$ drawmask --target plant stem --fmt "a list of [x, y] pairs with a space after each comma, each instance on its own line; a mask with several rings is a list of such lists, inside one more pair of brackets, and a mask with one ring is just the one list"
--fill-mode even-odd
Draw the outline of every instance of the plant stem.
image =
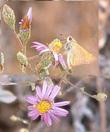
[[65, 80], [67, 76], [67, 72], [64, 72], [64, 73], [60, 81], [59, 82], [59, 86], [61, 86], [64, 81], [65, 83]]
[[[24, 44], [23, 48], [23, 52], [26, 57], [26, 44]], [[26, 72], [26, 68], [25, 65], [22, 65], [22, 72], [26, 73], [24, 72]]]
[[24, 55], [26, 55], [26, 43], [24, 46]]
[[37, 55], [35, 55], [31, 57], [28, 57], [28, 60], [33, 60], [39, 56]]
[[28, 126], [28, 128], [29, 132], [31, 132], [31, 128], [32, 122], [31, 120]]
[[[101, 101], [99, 103], [100, 107], [99, 105], [100, 113], [100, 132], [107, 132], [107, 128], [106, 130], [107, 126], [106, 128], [107, 124], [106, 119], [106, 115], [105, 102]], [[98, 77], [97, 80], [97, 88], [100, 93], [102, 90], [102, 82], [101, 78]]]
[[[79, 90], [80, 90], [80, 89], [79, 85], [85, 81], [91, 78], [95, 77], [97, 76], [93, 76], [89, 75], [88, 76], [80, 80], [75, 84], [71, 83], [67, 78], [63, 81], [66, 82], [72, 86], [73, 87], [68, 88], [65, 92], [66, 95], [68, 93], [71, 92], [76, 89]], [[67, 74], [70, 75], [72, 74]]]
[[[14, 35], [15, 33], [17, 40], [18, 38], [19, 44], [20, 46], [22, 51], [24, 54], [25, 56], [26, 54], [26, 45], [23, 45], [23, 44], [15, 30], [14, 31]], [[27, 68], [23, 65], [21, 66], [22, 72], [24, 72], [25, 74], [26, 69]]]
[[19, 42], [19, 44], [23, 51], [23, 45], [18, 35], [14, 29], [14, 34], [15, 34], [17, 39]]

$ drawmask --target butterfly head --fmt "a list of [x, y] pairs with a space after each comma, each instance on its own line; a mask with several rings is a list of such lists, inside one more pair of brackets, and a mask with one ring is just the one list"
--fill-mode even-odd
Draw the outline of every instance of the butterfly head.
[[76, 41], [72, 36], [68, 36], [67, 38], [67, 42], [76, 42]]
[[67, 41], [64, 48], [68, 51], [69, 51], [73, 48], [74, 42], [76, 42], [72, 36], [68, 36], [67, 39]]

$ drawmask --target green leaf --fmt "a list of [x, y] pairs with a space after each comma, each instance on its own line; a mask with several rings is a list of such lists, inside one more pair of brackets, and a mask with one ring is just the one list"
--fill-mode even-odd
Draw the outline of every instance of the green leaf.
[[48, 69], [41, 69], [39, 72], [39, 78], [40, 80], [44, 80], [46, 76], [50, 75], [49, 74], [49, 73]]
[[30, 83], [31, 85], [32, 91], [36, 90], [35, 89], [35, 83]]
[[14, 102], [16, 100], [16, 96], [14, 94], [7, 90], [0, 89], [0, 102], [7, 103], [8, 104]]
[[41, 63], [40, 61], [42, 68], [42, 69], [46, 69], [49, 68], [49, 67], [52, 63], [52, 55], [47, 53], [46, 53], [42, 56], [41, 61]]
[[31, 82], [32, 81], [28, 81], [28, 83], [31, 87], [32, 91], [36, 90], [34, 89], [36, 88], [35, 83]]
[[4, 20], [6, 24], [8, 24], [11, 29], [15, 30], [15, 22], [16, 20], [15, 15], [13, 9], [9, 7], [9, 6], [5, 4], [3, 7], [2, 14]]
[[21, 52], [18, 52], [17, 54], [17, 58], [21, 65], [24, 65], [26, 67], [28, 64], [28, 60], [26, 56]]
[[26, 31], [20, 30], [18, 35], [24, 45], [26, 45], [28, 42], [30, 38], [31, 34], [31, 30], [30, 29]]

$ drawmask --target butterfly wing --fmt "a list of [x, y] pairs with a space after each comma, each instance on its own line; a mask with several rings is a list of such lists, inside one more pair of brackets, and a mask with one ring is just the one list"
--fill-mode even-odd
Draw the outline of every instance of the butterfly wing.
[[72, 47], [67, 56], [67, 60], [69, 64], [69, 67], [74, 66], [80, 65], [83, 64], [88, 64], [94, 60], [95, 58], [93, 55], [82, 47], [76, 42], [72, 44]]

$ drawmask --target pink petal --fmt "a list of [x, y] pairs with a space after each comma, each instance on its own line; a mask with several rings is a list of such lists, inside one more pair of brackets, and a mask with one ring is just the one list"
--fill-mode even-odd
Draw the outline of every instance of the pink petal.
[[58, 61], [58, 54], [54, 52], [53, 53], [55, 60], [56, 61]]
[[49, 49], [45, 49], [40, 52], [41, 53], [49, 51]]
[[66, 70], [67, 68], [67, 66], [63, 57], [60, 53], [59, 55], [58, 58], [59, 56], [59, 61], [61, 65], [63, 68], [64, 69]]
[[47, 46], [39, 42], [35, 42], [37, 41], [31, 43], [35, 44], [31, 47], [39, 47], [37, 46], [44, 47], [45, 49], [49, 49]]
[[70, 113], [66, 110], [58, 107], [54, 107], [54, 111], [53, 111], [55, 115], [60, 116], [67, 116], [68, 113]]
[[59, 118], [55, 115], [54, 114], [51, 110], [49, 112], [50, 116], [53, 121], [58, 122], [59, 120]]
[[36, 88], [36, 96], [40, 98], [41, 98], [42, 94], [41, 89], [38, 85]]
[[50, 95], [54, 87], [53, 85], [52, 85], [48, 87], [46, 93], [45, 94], [45, 98], [48, 98]]
[[32, 104], [36, 104], [38, 100], [37, 99], [36, 97], [32, 96], [28, 96], [24, 99], [29, 103]]
[[36, 50], [41, 51], [45, 50], [44, 49], [43, 47], [37, 47]]
[[57, 84], [56, 86], [54, 86], [53, 90], [50, 96], [50, 99], [54, 99], [54, 98], [58, 93], [60, 91], [61, 87], [60, 88]]
[[27, 106], [28, 110], [32, 110], [36, 109], [32, 106], [28, 106], [28, 108]]
[[38, 113], [35, 109], [33, 110], [28, 112], [28, 116], [30, 117], [36, 114], [37, 113], [38, 115]]
[[21, 25], [22, 23], [20, 20], [19, 24]]
[[37, 42], [31, 42], [35, 45], [31, 46], [37, 50], [37, 51], [41, 53], [49, 51], [49, 48], [45, 45], [41, 43]]
[[64, 106], [70, 104], [70, 101], [61, 101], [63, 102], [54, 103], [54, 106]]
[[43, 116], [43, 118], [44, 122], [48, 125], [46, 126], [51, 126], [52, 125], [52, 121], [49, 114], [47, 113], [46, 112]]
[[38, 48], [35, 48], [38, 52], [43, 53], [43, 52], [47, 52], [48, 50], [42, 47]]
[[33, 120], [34, 120], [38, 118], [39, 114], [36, 110], [31, 110], [33, 111], [28, 112], [28, 117], [32, 118], [30, 119]]
[[46, 92], [47, 86], [47, 81], [45, 79], [43, 82], [42, 94], [42, 98], [43, 98]]
[[32, 7], [30, 7], [27, 13], [28, 18], [30, 21], [31, 23], [32, 21]]
[[36, 115], [33, 116], [29, 118], [31, 118], [31, 120], [34, 120], [38, 118], [40, 116], [36, 114]]
[[36, 49], [36, 51], [40, 52], [45, 50], [45, 48], [43, 47], [37, 47], [31, 46]]

